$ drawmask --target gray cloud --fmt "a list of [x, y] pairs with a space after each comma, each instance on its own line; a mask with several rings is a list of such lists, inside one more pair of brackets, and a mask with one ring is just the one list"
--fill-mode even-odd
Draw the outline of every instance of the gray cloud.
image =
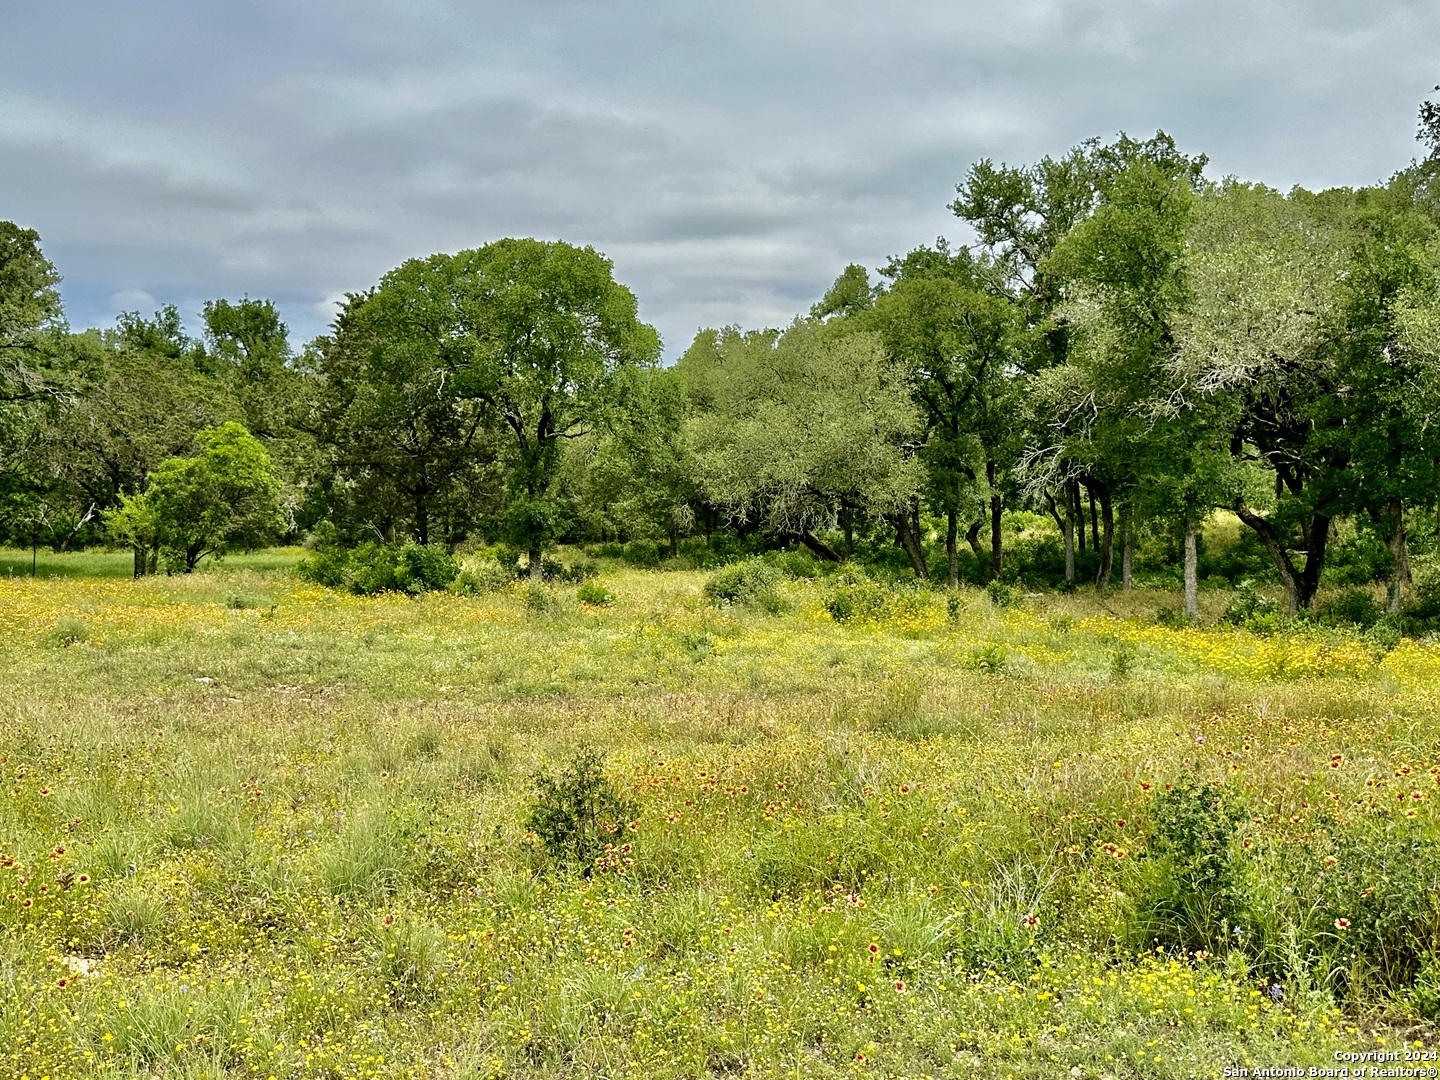
[[807, 308], [848, 261], [873, 266], [938, 234], [967, 235], [946, 209], [955, 184], [978, 158], [1026, 162], [1098, 133], [1172, 131], [1187, 149], [1210, 153], [1213, 172], [1313, 187], [1378, 181], [1413, 157], [1414, 107], [1439, 78], [1440, 9], [1422, 2], [1097, 0], [1021, 0], [1005, 5], [920, 0], [884, 6], [852, 0], [676, 6], [627, 0], [465, 4], [435, 0], [197, 5], [171, 0], [120, 6], [81, 0], [6, 11], [7, 62], [0, 70], [0, 215], [36, 228], [61, 272], [72, 323], [100, 322], [149, 296], [196, 311], [206, 297], [247, 293], [277, 300], [299, 338], [322, 331], [337, 297], [366, 287], [403, 258], [482, 244], [504, 235], [559, 237], [606, 251], [676, 356], [699, 325], [782, 323]]

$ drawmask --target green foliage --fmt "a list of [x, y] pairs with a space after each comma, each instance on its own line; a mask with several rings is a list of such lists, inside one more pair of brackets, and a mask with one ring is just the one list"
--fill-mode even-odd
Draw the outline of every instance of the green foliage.
[[1361, 588], [1349, 588], [1321, 604], [1316, 610], [1316, 620], [1325, 625], [1345, 626], [1368, 630], [1385, 617], [1385, 609], [1369, 591]]
[[1241, 580], [1234, 595], [1222, 615], [1222, 621], [1259, 632], [1269, 632], [1278, 628], [1282, 615], [1279, 604], [1271, 597], [1264, 593], [1252, 579]]
[[603, 772], [604, 755], [595, 749], [586, 748], [578, 751], [555, 777], [543, 769], [532, 776], [534, 788], [525, 825], [540, 841], [549, 857], [557, 863], [578, 868], [588, 876], [593, 873], [607, 846], [616, 847], [626, 842], [627, 827], [638, 816], [638, 809]]
[[256, 547], [277, 535], [284, 525], [279, 506], [279, 486], [265, 448], [238, 423], [231, 421], [197, 435], [202, 451], [195, 457], [166, 459], [153, 471], [144, 494], [122, 497], [119, 507], [109, 513], [107, 521], [115, 538], [140, 549], [157, 546], [174, 564], [190, 572], [205, 555], [218, 557], [230, 546]]
[[1139, 928], [1143, 935], [1190, 949], [1220, 950], [1230, 946], [1232, 929], [1239, 926], [1244, 907], [1236, 840], [1238, 828], [1251, 814], [1236, 790], [1196, 780], [1185, 780], [1154, 796], [1149, 808], [1150, 834], [1144, 889], [1139, 901]]
[[494, 557], [464, 559], [450, 588], [461, 595], [476, 596], [497, 592], [506, 588], [516, 580], [516, 567], [512, 564], [507, 564]]
[[785, 601], [777, 589], [785, 575], [771, 563], [762, 559], [751, 559], [724, 567], [711, 575], [704, 584], [704, 594], [715, 604], [753, 607], [772, 613], [777, 613], [785, 608]]
[[1014, 587], [996, 579], [987, 584], [986, 593], [990, 601], [995, 607], [1003, 609], [1014, 606], [1019, 598], [1017, 591]]
[[577, 590], [577, 597], [583, 603], [598, 606], [607, 606], [613, 603], [615, 598], [609, 589], [598, 581], [591, 580], [582, 583]]
[[66, 618], [58, 621], [49, 636], [52, 642], [61, 647], [67, 647], [81, 643], [89, 639], [89, 629], [83, 620], [76, 618]]
[[[296, 571], [305, 579], [334, 588], [341, 588], [359, 595], [372, 595], [384, 592], [402, 592], [414, 595], [447, 589], [455, 583], [461, 572], [458, 561], [442, 548], [411, 543], [396, 545], [368, 542], [347, 551], [318, 551], [300, 564]], [[479, 578], [472, 577], [466, 588], [474, 587]]]
[[879, 583], [864, 578], [856, 580], [852, 574], [851, 580], [842, 581], [831, 589], [824, 599], [824, 607], [837, 623], [851, 620], [862, 621], [884, 617], [889, 608], [889, 592]]

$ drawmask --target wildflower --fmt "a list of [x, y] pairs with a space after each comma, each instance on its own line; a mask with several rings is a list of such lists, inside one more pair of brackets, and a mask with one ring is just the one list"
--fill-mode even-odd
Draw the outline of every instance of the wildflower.
[[1348, 930], [1351, 924], [1349, 920], [1344, 918], [1337, 918], [1334, 923], [1337, 930], [1343, 931]]
[[896, 980], [894, 983], [894, 990], [898, 993], [903, 993], [907, 992], [907, 984], [902, 980]]
[[1021, 921], [1023, 926], [1027, 928], [1035, 928], [1038, 924], [1038, 917], [1035, 912], [1030, 912], [1023, 917]]

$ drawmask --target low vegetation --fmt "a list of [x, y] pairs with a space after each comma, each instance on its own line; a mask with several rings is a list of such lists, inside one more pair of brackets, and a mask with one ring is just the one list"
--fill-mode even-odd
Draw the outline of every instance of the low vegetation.
[[296, 555], [235, 557], [215, 572], [131, 580], [62, 574], [0, 581], [1, 696], [9, 725], [0, 760], [0, 1074], [20, 1076], [450, 1077], [616, 1075], [1171, 1077], [1214, 1075], [1225, 1063], [1331, 1064], [1333, 1051], [1429, 1046], [1440, 999], [1437, 695], [1440, 645], [1411, 637], [1385, 642], [1351, 624], [1280, 620], [1252, 629], [1220, 617], [1254, 601], [1242, 590], [1202, 592], [1202, 625], [1161, 623], [1174, 594], [901, 588], [844, 571], [650, 571], [601, 556], [584, 583], [511, 578], [493, 588], [359, 596], [297, 579]]

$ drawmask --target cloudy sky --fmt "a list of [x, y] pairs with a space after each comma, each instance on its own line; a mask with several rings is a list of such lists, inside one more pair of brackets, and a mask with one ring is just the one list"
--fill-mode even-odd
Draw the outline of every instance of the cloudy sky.
[[176, 302], [191, 322], [206, 297], [248, 295], [276, 300], [299, 342], [326, 329], [336, 299], [411, 256], [472, 247], [509, 234], [557, 238], [602, 249], [676, 356], [701, 325], [775, 325], [806, 309], [849, 261], [872, 266], [942, 233], [963, 242], [966, 233], [945, 207], [969, 165], [984, 157], [1023, 163], [1096, 134], [1171, 132], [1186, 150], [1210, 154], [1213, 176], [1231, 173], [1285, 187], [1365, 184], [1385, 177], [1413, 157], [1416, 107], [1440, 78], [1440, 5], [1431, 0], [1039, 0], [639, 2], [635, 0], [512, 0], [508, 2], [257, 0], [235, 3], [4, 0], [0, 56], [0, 217], [34, 228], [65, 278], [63, 294], [73, 326], [108, 324], [118, 311]]

